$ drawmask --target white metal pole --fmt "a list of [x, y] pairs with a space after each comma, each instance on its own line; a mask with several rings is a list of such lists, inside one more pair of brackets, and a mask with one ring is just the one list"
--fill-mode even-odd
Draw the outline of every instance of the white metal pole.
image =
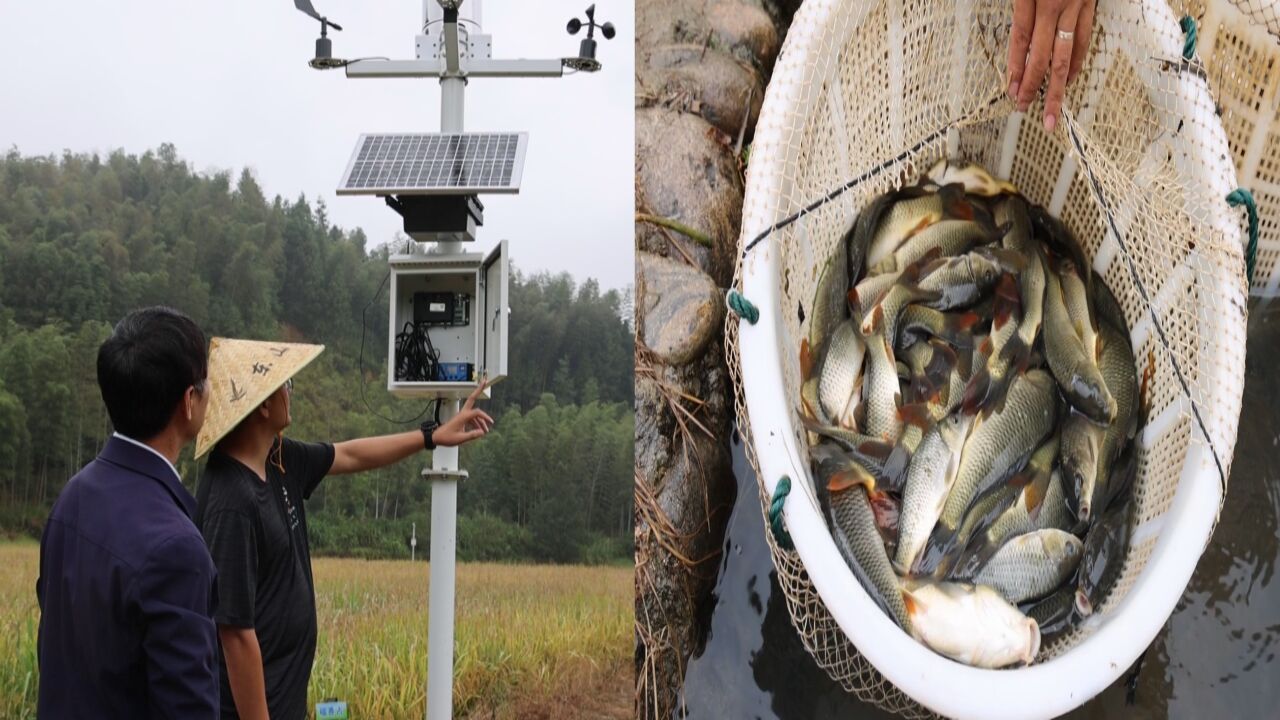
[[[426, 700], [426, 720], [449, 720], [452, 709], [452, 680], [454, 637], [457, 479], [433, 479], [429, 559], [430, 563], [428, 665], [428, 680]], [[433, 450], [432, 470], [456, 471], [458, 467], [458, 448], [440, 448]], [[452, 399], [442, 406], [441, 420], [445, 420], [457, 414], [459, 407], [458, 400]]]

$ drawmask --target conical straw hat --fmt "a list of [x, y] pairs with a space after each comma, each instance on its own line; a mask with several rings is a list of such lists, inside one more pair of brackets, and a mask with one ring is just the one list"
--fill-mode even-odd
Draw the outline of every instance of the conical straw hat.
[[196, 458], [202, 456], [290, 378], [308, 364], [324, 350], [324, 345], [256, 341], [216, 337], [211, 340], [208, 364], [211, 395], [204, 424], [197, 439]]

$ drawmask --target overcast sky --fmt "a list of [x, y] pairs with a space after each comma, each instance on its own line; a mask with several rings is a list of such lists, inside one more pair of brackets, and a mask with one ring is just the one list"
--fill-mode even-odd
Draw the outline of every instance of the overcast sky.
[[[392, 239], [402, 220], [376, 197], [336, 197], [334, 190], [361, 132], [439, 131], [438, 80], [354, 80], [339, 70], [320, 72], [307, 67], [320, 24], [295, 10], [291, 0], [133, 0], [121, 3], [0, 0], [0, 150], [15, 146], [24, 154], [61, 154], [62, 150], [140, 153], [169, 141], [198, 172], [251, 169], [269, 196], [324, 198], [331, 221], [346, 228], [363, 227], [372, 245]], [[514, 263], [523, 271], [568, 271], [580, 281], [595, 276], [605, 288], [619, 288], [632, 282], [634, 0], [598, 0], [597, 20], [610, 20], [619, 28], [615, 40], [598, 40], [603, 72], [550, 79], [476, 79], [466, 89], [466, 130], [528, 131], [531, 137], [519, 196], [482, 196], [486, 211], [476, 250], [508, 238]], [[581, 36], [568, 36], [564, 23], [583, 12], [591, 0], [487, 0], [483, 5], [484, 32], [492, 34], [494, 58], [549, 58], [576, 54]], [[318, 10], [343, 26], [343, 32], [330, 32], [335, 57], [385, 56], [411, 60], [423, 6], [416, 0], [313, 0]]]

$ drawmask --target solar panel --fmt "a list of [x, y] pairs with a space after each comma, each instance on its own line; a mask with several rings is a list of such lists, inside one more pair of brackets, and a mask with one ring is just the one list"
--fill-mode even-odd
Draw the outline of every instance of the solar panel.
[[502, 193], [518, 193], [528, 135], [528, 133], [454, 133], [362, 134], [337, 190], [338, 195], [369, 194], [384, 195]]

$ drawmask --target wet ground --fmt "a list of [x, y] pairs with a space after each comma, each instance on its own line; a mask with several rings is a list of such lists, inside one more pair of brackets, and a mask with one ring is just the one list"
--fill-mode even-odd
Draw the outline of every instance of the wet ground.
[[[1067, 718], [1280, 718], [1280, 584], [1274, 573], [1280, 553], [1280, 374], [1275, 367], [1280, 348], [1280, 304], [1254, 309], [1249, 328], [1245, 393], [1229, 493], [1216, 531], [1175, 611], [1150, 648], [1128, 705], [1125, 677]], [[689, 718], [800, 719], [889, 717], [844, 692], [808, 657], [791, 625], [767, 549], [754, 475], [739, 444], [733, 448], [739, 493], [727, 534], [705, 649], [688, 664], [683, 699]]]

